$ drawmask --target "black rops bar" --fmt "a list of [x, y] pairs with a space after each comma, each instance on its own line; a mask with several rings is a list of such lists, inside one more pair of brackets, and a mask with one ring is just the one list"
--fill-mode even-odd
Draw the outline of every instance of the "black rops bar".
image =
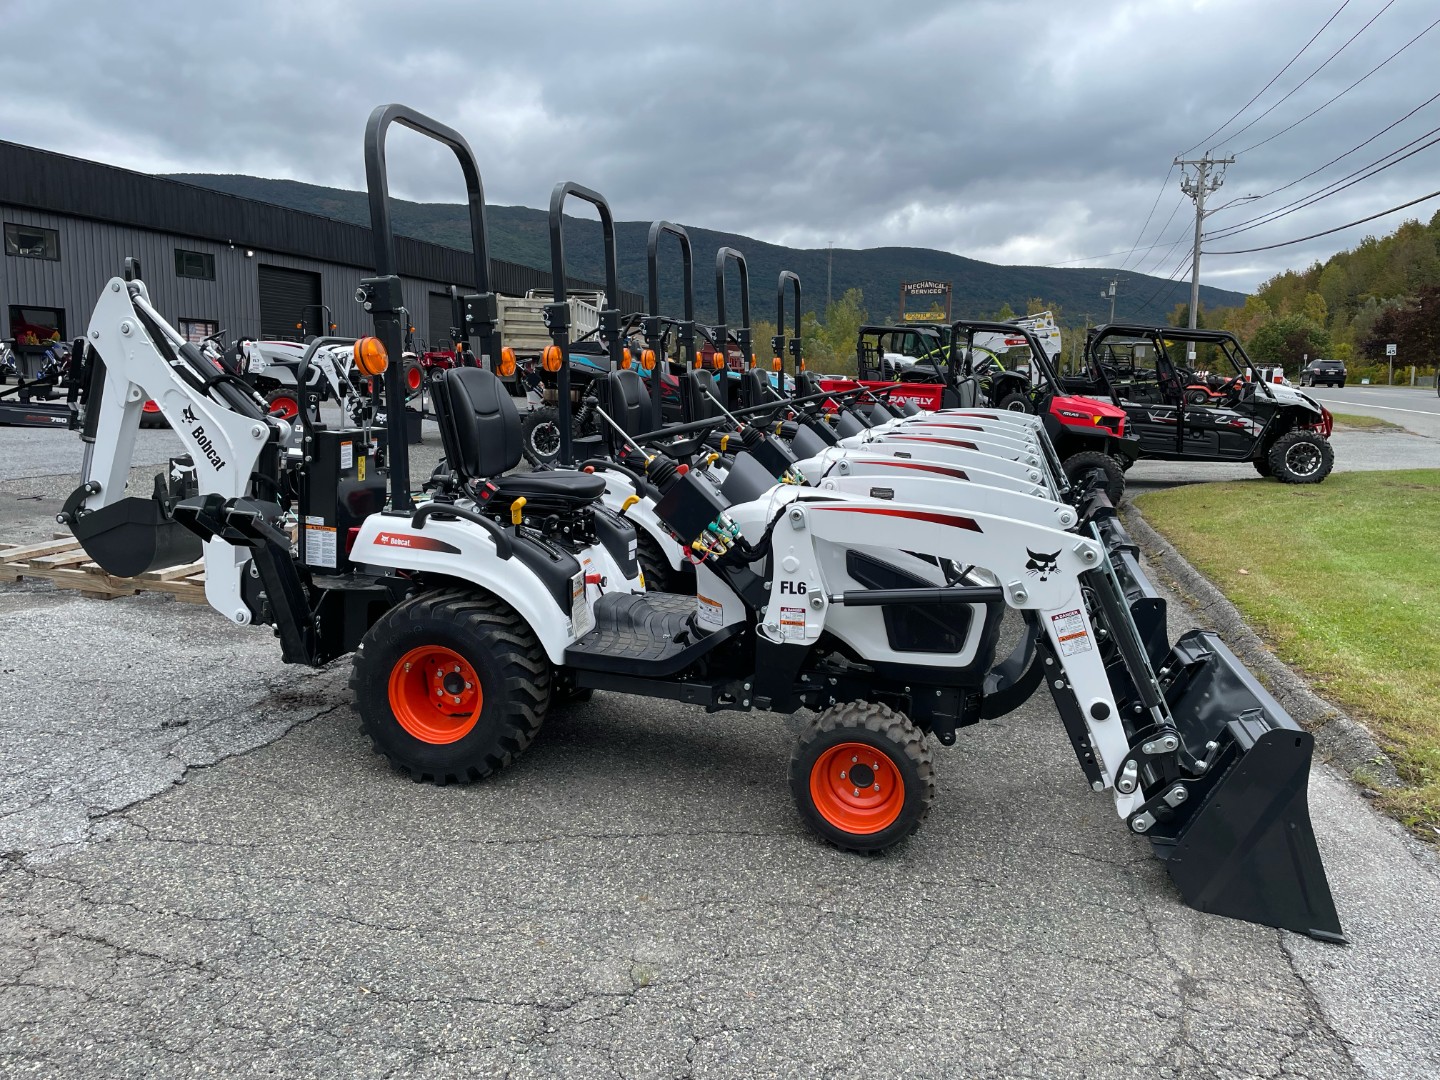
[[737, 331], [737, 339], [742, 350], [744, 362], [748, 364], [751, 351], [751, 328], [750, 295], [747, 263], [743, 254], [735, 249], [723, 246], [717, 250], [715, 268], [717, 307], [717, 324], [713, 329], [713, 334], [721, 354], [723, 365], [720, 369], [724, 374], [717, 387], [723, 405], [728, 408], [731, 404], [729, 389], [728, 334], [726, 307], [727, 292], [726, 267], [728, 262], [734, 261], [739, 273], [742, 325]]
[[[394, 237], [391, 218], [385, 150], [387, 133], [393, 122], [449, 146], [460, 163], [466, 186], [477, 296], [466, 300], [488, 300], [493, 311], [483, 187], [476, 160], [466, 140], [456, 131], [404, 105], [392, 104], [378, 107], [369, 116], [363, 143], [372, 231], [375, 248], [376, 277], [362, 280], [359, 297], [372, 317], [375, 333], [392, 359], [383, 380], [386, 415], [391, 508], [407, 512], [412, 506], [405, 410], [405, 386], [401, 360], [404, 350], [404, 302], [396, 265]], [[481, 351], [493, 355], [493, 317], [488, 328], [482, 325]], [[474, 305], [483, 311], [484, 303]]]
[[569, 359], [570, 327], [563, 234], [563, 210], [569, 195], [591, 204], [598, 210], [603, 233], [607, 306], [600, 312], [600, 332], [608, 342], [612, 370], [620, 368], [623, 351], [619, 330], [617, 249], [613, 215], [606, 199], [599, 193], [573, 182], [561, 182], [553, 188], [549, 210], [549, 231], [551, 251], [553, 303], [545, 306], [545, 317], [553, 342], [561, 351], [561, 360], [557, 378], [557, 403], [559, 426], [559, 446], [558, 463], [563, 469], [573, 464]]
[[[794, 305], [793, 309], [795, 333], [789, 344], [794, 363], [795, 376], [798, 381], [802, 361], [802, 346], [800, 332], [802, 323], [801, 308], [801, 284], [798, 275], [788, 270], [782, 270], [779, 274], [777, 289], [777, 334], [772, 340], [774, 355], [782, 361], [778, 375], [779, 393], [786, 395], [783, 358], [786, 346], [785, 323], [785, 295], [787, 282], [793, 284]], [[800, 390], [797, 383], [795, 390]]]
[[677, 237], [681, 247], [683, 282], [683, 320], [678, 323], [677, 343], [681, 353], [683, 365], [688, 369], [693, 361], [695, 317], [695, 300], [692, 245], [686, 229], [663, 220], [656, 220], [650, 227], [647, 243], [648, 292], [649, 311], [644, 323], [644, 332], [647, 345], [655, 354], [656, 365], [649, 375], [652, 404], [652, 423], [657, 429], [663, 425], [663, 381], [667, 368], [660, 310], [658, 264], [658, 243], [663, 232]]

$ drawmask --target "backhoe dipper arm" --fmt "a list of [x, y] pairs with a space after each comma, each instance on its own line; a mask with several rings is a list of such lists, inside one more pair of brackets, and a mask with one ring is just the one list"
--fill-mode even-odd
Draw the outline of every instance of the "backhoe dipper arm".
[[[81, 487], [72, 497], [62, 518], [80, 535], [78, 519], [124, 500], [136, 435], [145, 400], [154, 399], [193, 462], [199, 493], [229, 499], [245, 497], [258, 459], [273, 429], [255, 395], [228, 380], [153, 309], [143, 282], [115, 277], [106, 284], [89, 322], [87, 341], [103, 371], [104, 388], [97, 401], [86, 402], [99, 413], [92, 421], [95, 439], [87, 454]], [[206, 596], [210, 604], [237, 624], [247, 624], [252, 617], [240, 594], [240, 568], [248, 554], [220, 539], [206, 542]]]

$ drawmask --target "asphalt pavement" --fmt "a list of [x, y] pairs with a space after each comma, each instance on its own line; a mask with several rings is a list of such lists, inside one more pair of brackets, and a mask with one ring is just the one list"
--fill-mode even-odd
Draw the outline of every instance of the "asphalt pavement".
[[[553, 713], [536, 743], [512, 769], [479, 786], [438, 789], [392, 775], [359, 736], [343, 661], [319, 673], [284, 667], [265, 628], [236, 629], [209, 610], [146, 595], [103, 603], [33, 585], [0, 588], [0, 1074], [91, 1077], [276, 1076], [747, 1077], [755, 1076], [1424, 1077], [1440, 1074], [1440, 946], [1431, 930], [1440, 902], [1440, 862], [1324, 765], [1311, 776], [1312, 815], [1351, 946], [1333, 946], [1184, 908], [1145, 841], [1127, 835], [1105, 799], [1088, 791], [1047, 697], [963, 732], [955, 748], [936, 748], [938, 801], [922, 832], [888, 857], [862, 859], [821, 845], [799, 823], [783, 779], [796, 720], [724, 714], [612, 694]], [[50, 528], [39, 502], [4, 501], [0, 530]], [[69, 490], [73, 475], [6, 479], [44, 492]]]

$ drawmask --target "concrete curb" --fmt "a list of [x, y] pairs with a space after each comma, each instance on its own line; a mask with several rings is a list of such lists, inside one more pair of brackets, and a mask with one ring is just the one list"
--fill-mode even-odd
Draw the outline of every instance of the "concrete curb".
[[1163, 571], [1165, 583], [1177, 593], [1197, 617], [1202, 627], [1220, 633], [1229, 647], [1246, 663], [1297, 722], [1314, 734], [1321, 758], [1362, 784], [1383, 788], [1403, 787], [1392, 760], [1365, 727], [1319, 695], [1288, 666], [1276, 658], [1246, 623], [1234, 605], [1146, 521], [1129, 499], [1121, 512], [1127, 528], [1151, 564]]

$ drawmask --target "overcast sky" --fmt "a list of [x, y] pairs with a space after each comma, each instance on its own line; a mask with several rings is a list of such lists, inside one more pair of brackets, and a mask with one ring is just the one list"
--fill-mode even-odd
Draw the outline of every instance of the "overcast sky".
[[[1029, 0], [895, 3], [612, 0], [600, 3], [275, 0], [224, 5], [156, 0], [135, 4], [0, 0], [4, 50], [0, 137], [145, 171], [239, 172], [362, 188], [361, 130], [373, 105], [399, 100], [458, 128], [476, 150], [489, 202], [543, 206], [556, 180], [572, 179], [605, 192], [620, 218], [666, 218], [802, 247], [930, 246], [993, 262], [1100, 266], [1183, 274], [1194, 214], [1169, 164], [1186, 149], [1239, 152], [1211, 206], [1284, 186], [1351, 149], [1440, 91], [1440, 28], [1436, 28], [1344, 96], [1285, 134], [1247, 151], [1347, 88], [1440, 17], [1430, 0], [1352, 0], [1271, 88], [1217, 137], [1211, 134], [1284, 67], [1338, 8], [1341, 0]], [[1312, 206], [1207, 247], [1224, 251], [1287, 241], [1392, 207], [1440, 187], [1440, 145]], [[1206, 257], [1203, 281], [1239, 290], [1440, 209], [1439, 199], [1332, 236], [1275, 251]], [[1440, 99], [1329, 168], [1251, 205], [1233, 205], [1206, 221], [1215, 232], [1305, 196], [1440, 126]], [[397, 194], [428, 201], [460, 201], [459, 170], [403, 131], [392, 137], [392, 183]], [[1374, 16], [1374, 22], [1270, 114], [1230, 137], [1305, 80]]]

